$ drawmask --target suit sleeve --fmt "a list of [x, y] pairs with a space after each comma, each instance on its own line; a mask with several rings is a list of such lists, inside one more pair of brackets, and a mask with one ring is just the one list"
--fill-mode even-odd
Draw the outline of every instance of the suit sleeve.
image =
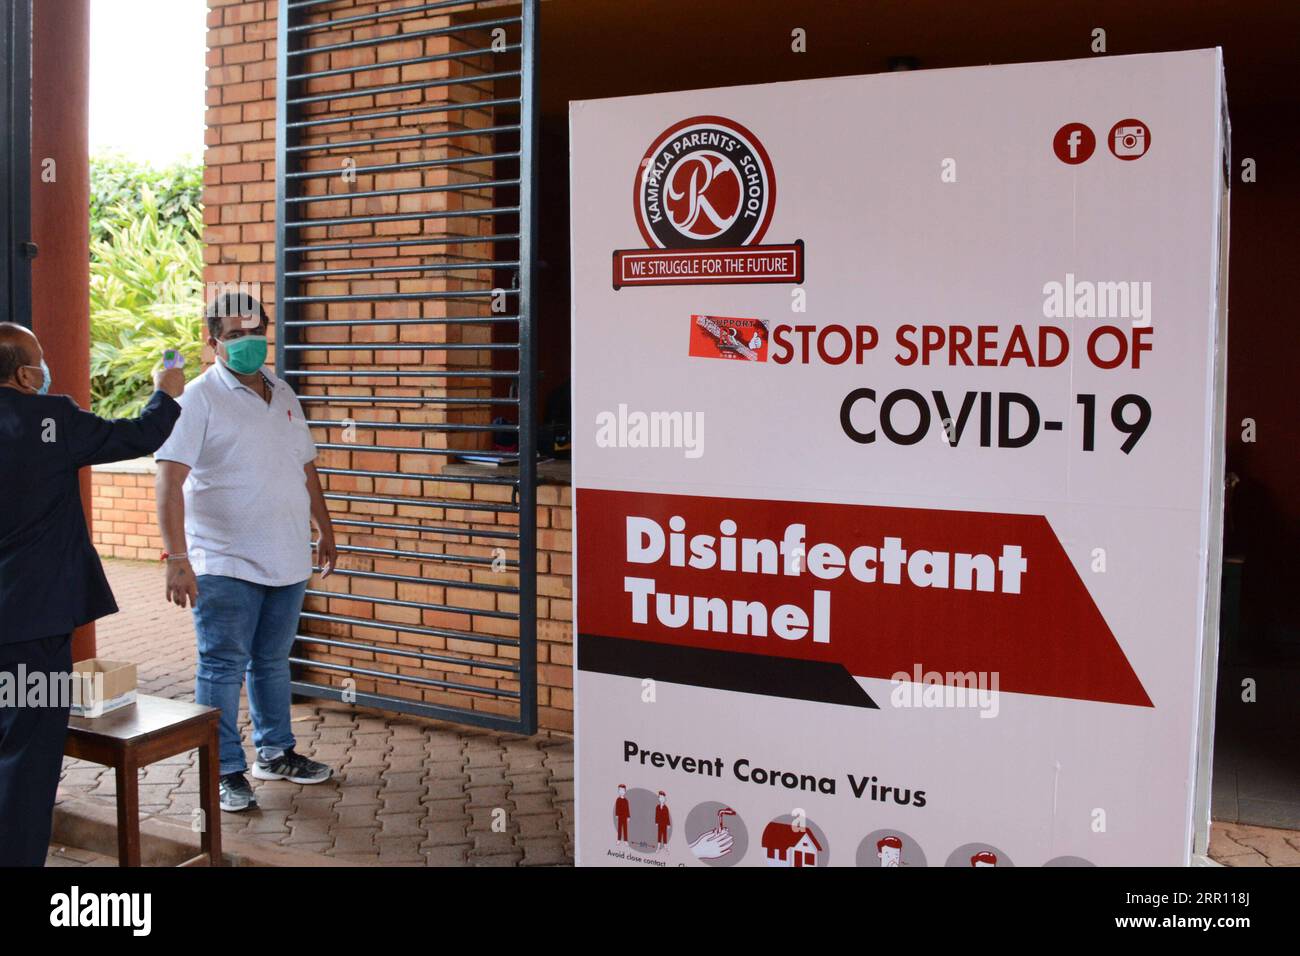
[[140, 415], [133, 419], [105, 419], [83, 410], [69, 399], [71, 410], [65, 429], [74, 466], [78, 467], [127, 460], [152, 454], [166, 441], [182, 411], [177, 402], [162, 391], [156, 391]]

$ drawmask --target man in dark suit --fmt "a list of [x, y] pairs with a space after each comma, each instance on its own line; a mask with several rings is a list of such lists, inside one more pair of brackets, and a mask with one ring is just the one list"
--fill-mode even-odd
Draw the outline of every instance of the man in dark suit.
[[77, 474], [81, 467], [149, 455], [166, 441], [181, 411], [175, 399], [184, 391], [184, 374], [177, 368], [154, 372], [155, 392], [139, 418], [109, 421], [82, 410], [67, 396], [48, 395], [50, 377], [39, 341], [29, 330], [11, 323], [0, 323], [0, 866], [43, 865], [49, 841], [70, 704], [62, 695], [26, 694], [32, 675], [43, 675], [47, 688], [68, 687], [70, 682], [59, 677], [71, 671], [71, 632], [78, 626], [115, 612], [117, 607], [87, 530]]

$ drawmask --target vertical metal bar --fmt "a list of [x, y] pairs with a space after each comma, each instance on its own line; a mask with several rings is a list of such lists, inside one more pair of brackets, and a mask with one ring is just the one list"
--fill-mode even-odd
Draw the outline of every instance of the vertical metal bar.
[[[297, 354], [283, 347], [296, 340], [295, 326], [287, 325], [293, 305], [287, 301], [297, 283], [285, 274], [298, 268], [299, 254], [287, 250], [290, 244], [286, 229], [289, 180], [289, 147], [296, 144], [299, 135], [296, 127], [289, 125], [298, 118], [298, 108], [288, 103], [298, 84], [289, 80], [289, 64], [290, 44], [296, 42], [302, 32], [289, 29], [302, 20], [302, 10], [291, 8], [289, 0], [279, 0], [277, 26], [276, 123], [276, 198], [275, 309], [276, 375], [283, 378], [286, 370], [297, 366]], [[290, 386], [298, 389], [298, 378], [289, 377]]]
[[5, 260], [0, 272], [0, 306], [4, 319], [30, 327], [31, 317], [31, 198], [31, 0], [0, 0], [0, 27], [5, 33], [0, 39], [0, 129], [4, 132], [5, 145], [0, 150], [0, 186], [9, 208], [0, 222], [0, 244]]
[[[296, 339], [296, 327], [289, 324], [292, 305], [286, 300], [296, 282], [286, 277], [286, 273], [297, 268], [298, 253], [289, 251], [291, 239], [286, 230], [290, 154], [287, 146], [297, 142], [299, 132], [290, 123], [298, 117], [298, 108], [289, 103], [291, 91], [295, 92], [299, 84], [289, 80], [289, 47], [303, 34], [289, 28], [303, 19], [303, 10], [291, 8], [289, 0], [279, 0], [277, 18], [275, 189], [275, 371], [278, 378], [287, 380], [296, 392], [299, 388], [299, 378], [291, 376], [286, 379], [285, 372], [292, 362], [296, 368], [298, 354], [284, 347]], [[296, 679], [299, 670], [295, 665], [291, 670], [291, 676]]]
[[537, 730], [536, 605], [536, 403], [535, 332], [536, 310], [534, 287], [536, 264], [537, 194], [537, 30], [538, 0], [524, 0], [521, 25], [519, 294], [518, 299], [519, 370], [519, 556], [520, 720], [522, 733], [531, 735]]
[[[518, 573], [519, 625], [518, 695], [518, 716], [425, 702], [381, 693], [356, 693], [353, 702], [527, 734], [536, 733], [538, 720], [537, 680], [536, 483], [537, 403], [535, 302], [537, 191], [536, 31], [539, 0], [522, 0], [520, 45], [519, 152], [483, 157], [481, 161], [519, 158], [518, 235], [487, 237], [491, 242], [519, 241], [518, 262], [503, 253], [494, 257], [493, 269], [515, 268], [511, 298], [516, 304], [518, 372], [483, 369], [472, 374], [486, 378], [505, 376], [518, 380], [518, 394], [510, 400], [519, 406], [519, 471], [516, 477], [480, 478], [449, 477], [453, 481], [486, 481], [514, 486], [517, 490], [519, 560], [512, 565]], [[315, 32], [300, 3], [278, 0], [276, 159], [276, 372], [299, 385], [312, 367], [303, 363], [300, 328], [313, 323], [302, 320], [301, 290], [309, 280], [296, 274], [315, 249], [366, 249], [392, 245], [395, 250], [413, 241], [383, 238], [366, 242], [342, 241], [311, 244], [287, 224], [294, 205], [294, 181], [302, 181], [300, 165], [293, 163], [294, 147], [309, 139], [297, 124], [306, 111], [292, 102], [307, 86], [306, 81], [289, 79], [291, 56], [298, 61]], [[328, 493], [329, 498], [432, 506], [438, 501], [415, 493], [402, 497], [355, 497]], [[294, 692], [339, 700], [340, 689], [295, 679]], [[349, 301], [395, 301], [405, 294], [377, 293], [337, 297]], [[395, 548], [348, 547], [344, 550], [407, 557], [412, 553]], [[437, 377], [470, 376], [467, 370], [451, 368], [434, 371], [423, 369], [410, 374]], [[480, 555], [453, 555], [449, 549], [447, 555], [429, 555], [429, 560], [485, 561]], [[348, 370], [321, 373], [377, 377], [354, 363]], [[516, 511], [513, 507], [471, 503], [464, 507], [486, 510]], [[377, 164], [374, 174], [402, 169], [404, 164]], [[412, 447], [412, 453], [443, 454], [441, 450]], [[446, 245], [459, 239], [435, 238], [420, 241]], [[433, 402], [437, 398], [421, 394], [410, 398], [414, 402]], [[410, 477], [437, 481], [437, 475], [420, 472]], [[356, 572], [368, 576], [414, 580], [380, 573]], [[421, 324], [419, 319], [393, 319], [394, 324]], [[379, 221], [362, 216], [349, 216], [347, 222]], [[427, 160], [412, 166], [444, 164], [443, 160]], [[466, 20], [464, 28], [471, 31], [482, 24]], [[430, 433], [446, 427], [435, 423], [426, 426]], [[372, 443], [357, 446], [358, 450], [383, 447]], [[473, 215], [491, 215], [494, 210], [477, 210]], [[462, 293], [428, 293], [425, 298]], [[358, 344], [360, 350], [372, 350], [378, 346]], [[342, 115], [337, 122], [347, 124], [352, 118]], [[466, 582], [466, 588], [491, 586]], [[482, 350], [507, 347], [495, 343]], [[507, 128], [491, 130], [499, 137]], [[328, 619], [316, 613], [307, 619]], [[346, 327], [356, 322], [339, 320]], [[437, 192], [437, 186], [420, 191]], [[448, 350], [468, 346], [448, 345]]]

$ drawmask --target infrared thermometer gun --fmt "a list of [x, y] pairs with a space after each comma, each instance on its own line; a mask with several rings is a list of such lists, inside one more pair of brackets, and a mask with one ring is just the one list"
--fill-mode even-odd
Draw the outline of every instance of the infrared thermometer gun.
[[163, 352], [163, 364], [166, 369], [180, 369], [184, 368], [184, 356], [179, 350], [173, 349], [165, 349]]

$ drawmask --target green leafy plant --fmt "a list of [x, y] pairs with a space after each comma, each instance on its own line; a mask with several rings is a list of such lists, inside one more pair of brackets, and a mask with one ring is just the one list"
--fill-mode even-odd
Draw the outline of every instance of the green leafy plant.
[[132, 220], [146, 188], [155, 196], [161, 221], [180, 227], [188, 227], [191, 212], [202, 209], [203, 165], [180, 162], [161, 168], [156, 168], [121, 155], [112, 153], [93, 156], [90, 162], [90, 206], [91, 240], [107, 240], [113, 229]]
[[137, 199], [105, 210], [103, 237], [91, 241], [90, 309], [91, 313], [91, 391], [94, 412], [105, 417], [121, 417], [136, 414], [153, 391], [152, 372], [165, 349], [176, 348], [184, 355], [186, 376], [191, 379], [201, 371], [202, 348], [205, 338], [202, 319], [203, 299], [202, 212], [198, 205], [189, 206], [180, 222], [172, 215], [165, 215], [150, 185], [142, 183]]

